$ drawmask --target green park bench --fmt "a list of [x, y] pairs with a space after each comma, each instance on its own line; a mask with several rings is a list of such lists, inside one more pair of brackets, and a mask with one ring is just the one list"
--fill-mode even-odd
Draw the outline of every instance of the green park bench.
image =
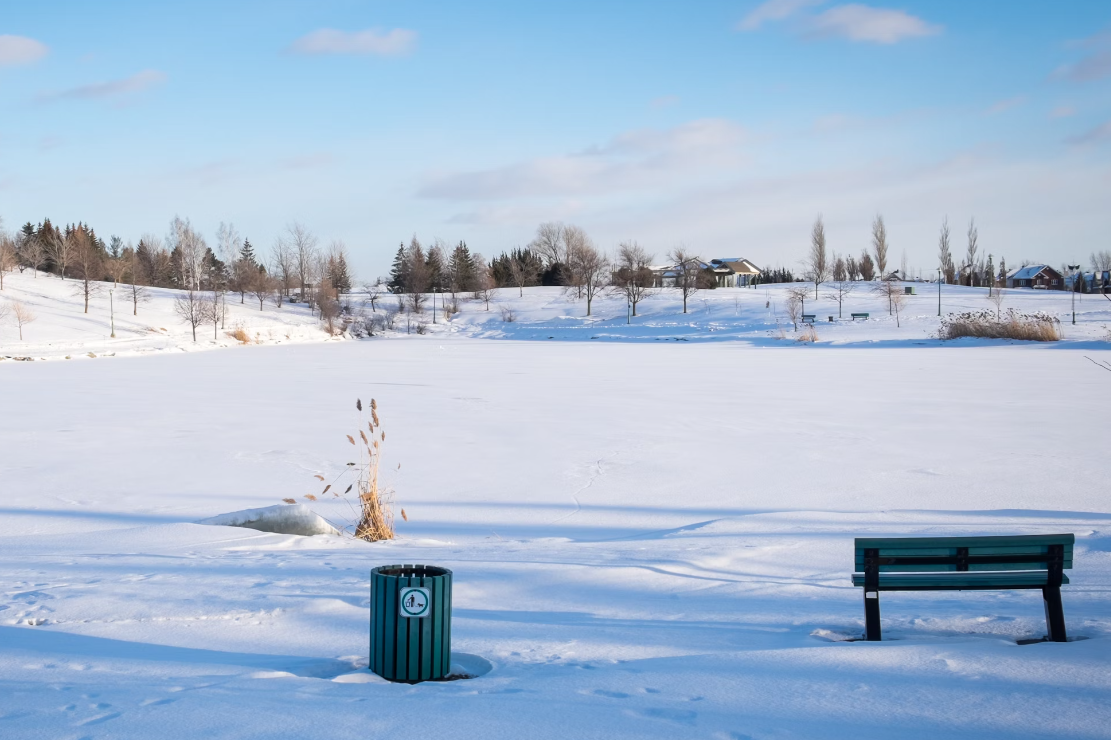
[[1072, 569], [1074, 534], [1049, 535], [904, 538], [856, 538], [855, 543], [855, 571], [852, 577], [853, 585], [864, 587], [866, 641], [881, 641], [879, 591], [893, 591], [1042, 589], [1049, 640], [1059, 642], [1067, 641], [1060, 586], [1070, 582], [1063, 569]]
[[854, 322], [858, 318], [864, 319], [868, 319], [870, 315], [869, 313], [851, 313], [851, 318]]
[[815, 322], [816, 314], [802, 314], [802, 323], [808, 323], [812, 324]]

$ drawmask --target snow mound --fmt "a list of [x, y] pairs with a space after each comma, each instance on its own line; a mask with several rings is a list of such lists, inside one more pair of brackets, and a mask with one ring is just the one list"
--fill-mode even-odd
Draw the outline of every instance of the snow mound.
[[308, 536], [324, 534], [339, 534], [339, 531], [324, 519], [302, 504], [280, 505], [244, 510], [223, 514], [196, 522], [203, 525], [230, 526], [248, 528], [264, 532]]

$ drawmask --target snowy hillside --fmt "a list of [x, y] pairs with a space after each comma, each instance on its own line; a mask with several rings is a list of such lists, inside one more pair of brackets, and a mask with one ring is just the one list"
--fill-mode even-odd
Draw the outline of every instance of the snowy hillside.
[[[227, 296], [228, 311], [222, 328], [204, 325], [197, 328], [197, 342], [192, 340], [191, 328], [175, 314], [174, 300], [179, 291], [144, 287], [145, 295], [136, 308], [132, 302], [128, 286], [120, 284], [111, 295], [112, 283], [99, 283], [86, 314], [78, 280], [62, 280], [52, 274], [27, 272], [4, 275], [4, 289], [0, 294], [0, 311], [9, 306], [9, 316], [0, 322], [0, 356], [26, 356], [38, 359], [87, 358], [89, 353], [99, 356], [125, 356], [174, 351], [190, 351], [240, 345], [229, 333], [241, 327], [253, 343], [274, 344], [325, 340], [329, 338], [303, 304], [286, 304], [279, 308], [268, 302], [260, 311], [258, 301], [247, 295], [241, 304], [238, 293]], [[35, 318], [22, 329], [23, 339], [10, 310], [17, 301], [26, 306]], [[111, 339], [113, 304], [116, 337]]]
[[[586, 317], [586, 300], [562, 289], [546, 287], [495, 289], [488, 303], [468, 294], [457, 297], [459, 312], [444, 318], [445, 295], [428, 300], [421, 314], [397, 314], [390, 329], [378, 327], [379, 336], [391, 337], [427, 335], [508, 339], [599, 341], [743, 341], [749, 344], [774, 344], [794, 341], [798, 336], [786, 312], [788, 285], [771, 285], [750, 289], [736, 288], [698, 291], [691, 297], [684, 315], [681, 296], [676, 289], [656, 290], [638, 306], [638, 315], [630, 319], [624, 298], [606, 292], [593, 301], [591, 317]], [[253, 344], [275, 345], [342, 339], [329, 336], [304, 304], [260, 305], [250, 296], [228, 295], [228, 313], [221, 326], [202, 325], [194, 342], [189, 327], [174, 312], [175, 290], [148, 288], [134, 315], [128, 285], [115, 288], [115, 339], [111, 338], [110, 284], [101, 284], [86, 314], [75, 281], [27, 272], [6, 275], [0, 306], [22, 302], [37, 318], [23, 329], [23, 340], [12, 317], [0, 322], [0, 357], [30, 357], [36, 359], [81, 359], [89, 356], [125, 356], [173, 351], [192, 351], [240, 345], [230, 333], [241, 328]], [[804, 312], [815, 315], [815, 331], [819, 344], [846, 345], [861, 343], [911, 344], [935, 342], [939, 323], [937, 284], [909, 283], [915, 290], [898, 317], [889, 313], [886, 298], [875, 293], [869, 284], [858, 283], [839, 308], [827, 285], [808, 296]], [[1072, 294], [1029, 290], [1003, 290], [1002, 311], [1041, 312], [1059, 317], [1067, 344], [1111, 340], [1111, 301], [1099, 295], [1076, 296], [1076, 325], [1072, 324]], [[944, 314], [997, 309], [983, 288], [943, 286], [941, 305]], [[352, 293], [343, 300], [355, 315], [396, 314], [404, 301], [385, 293], [372, 308], [366, 294]], [[868, 319], [852, 320], [851, 313], [869, 313]]]

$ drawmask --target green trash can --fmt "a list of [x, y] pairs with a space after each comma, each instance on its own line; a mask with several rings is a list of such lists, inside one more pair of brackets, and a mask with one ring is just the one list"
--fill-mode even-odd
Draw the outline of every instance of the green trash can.
[[371, 671], [391, 681], [414, 683], [445, 678], [450, 673], [451, 657], [450, 645], [452, 572], [445, 568], [420, 564], [379, 566], [371, 570], [370, 599], [370, 649], [369, 666]]

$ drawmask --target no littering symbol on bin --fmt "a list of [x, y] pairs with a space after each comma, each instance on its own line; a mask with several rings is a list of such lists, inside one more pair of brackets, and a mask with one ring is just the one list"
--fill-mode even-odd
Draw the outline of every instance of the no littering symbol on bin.
[[430, 592], [428, 588], [414, 587], [400, 588], [400, 616], [410, 618], [421, 618], [429, 615], [430, 607]]

